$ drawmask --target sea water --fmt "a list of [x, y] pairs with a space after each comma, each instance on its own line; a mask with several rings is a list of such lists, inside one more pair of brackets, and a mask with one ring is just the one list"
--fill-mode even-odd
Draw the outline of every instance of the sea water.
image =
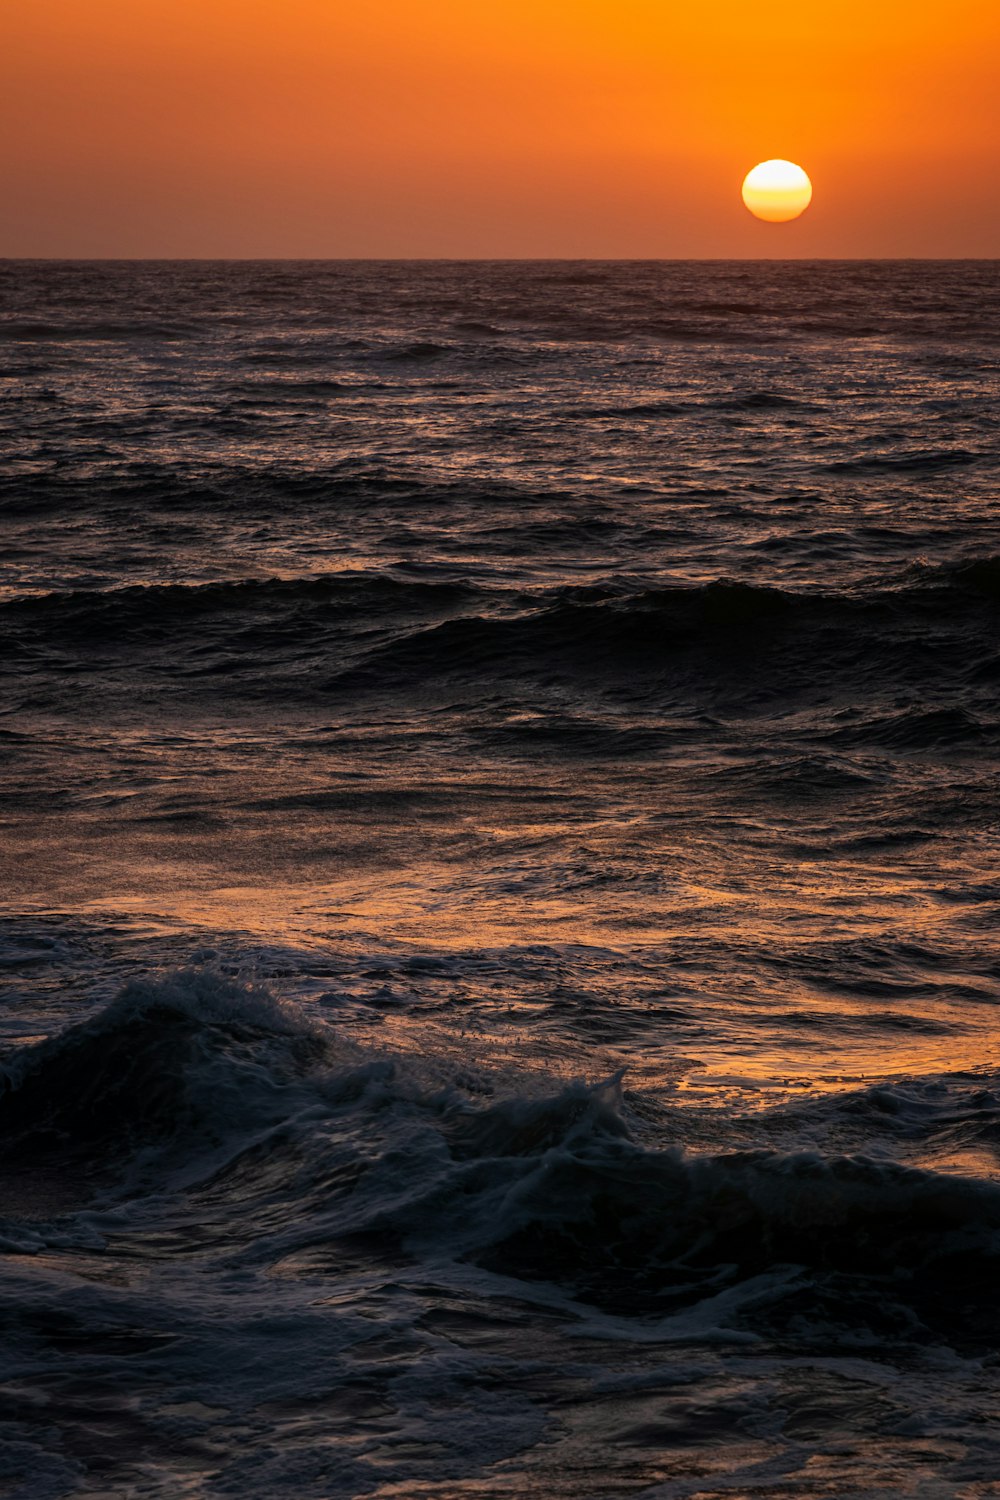
[[998, 752], [1000, 748], [999, 277], [994, 263], [5, 263], [0, 263], [0, 720], [2, 851], [0, 1488], [11, 1497], [435, 1497], [983, 1497], [995, 1494], [1000, 1466], [1000, 1145]]

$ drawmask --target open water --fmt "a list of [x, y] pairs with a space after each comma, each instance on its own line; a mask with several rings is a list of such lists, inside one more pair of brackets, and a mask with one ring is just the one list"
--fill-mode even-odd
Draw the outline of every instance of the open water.
[[0, 806], [3, 996], [0, 1011], [0, 1493], [18, 1500], [589, 1497], [976, 1500], [1000, 1494], [1000, 881], [997, 772], [1000, 761], [1000, 277], [995, 263], [69, 264], [0, 262]]

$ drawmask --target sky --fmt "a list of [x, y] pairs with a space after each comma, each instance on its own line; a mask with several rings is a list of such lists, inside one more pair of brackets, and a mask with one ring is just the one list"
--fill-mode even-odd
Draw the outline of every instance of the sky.
[[[995, 0], [586, 0], [2, 0], [0, 39], [0, 256], [109, 257], [990, 257], [1000, 255], [1000, 8]], [[813, 179], [814, 201], [802, 219], [778, 227], [754, 221], [740, 201], [741, 179], [755, 163], [773, 156], [798, 161]]]

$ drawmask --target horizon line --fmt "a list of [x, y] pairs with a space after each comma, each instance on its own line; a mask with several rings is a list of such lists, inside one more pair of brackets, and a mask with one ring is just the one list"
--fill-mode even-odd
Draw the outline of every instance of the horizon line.
[[568, 263], [606, 264], [861, 264], [882, 263], [905, 264], [989, 264], [1000, 262], [1000, 255], [930, 256], [912, 255], [828, 256], [622, 256], [526, 255], [522, 256], [456, 255], [422, 256], [390, 255], [92, 255], [0, 255], [0, 265], [21, 264], [282, 264], [553, 264]]

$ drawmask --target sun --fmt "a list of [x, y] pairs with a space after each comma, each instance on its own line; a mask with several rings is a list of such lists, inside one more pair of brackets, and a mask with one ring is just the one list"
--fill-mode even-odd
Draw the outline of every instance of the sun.
[[810, 204], [813, 190], [809, 177], [801, 167], [787, 160], [771, 159], [758, 164], [747, 174], [742, 187], [743, 202], [752, 214], [762, 220], [773, 223], [787, 222], [800, 216]]

